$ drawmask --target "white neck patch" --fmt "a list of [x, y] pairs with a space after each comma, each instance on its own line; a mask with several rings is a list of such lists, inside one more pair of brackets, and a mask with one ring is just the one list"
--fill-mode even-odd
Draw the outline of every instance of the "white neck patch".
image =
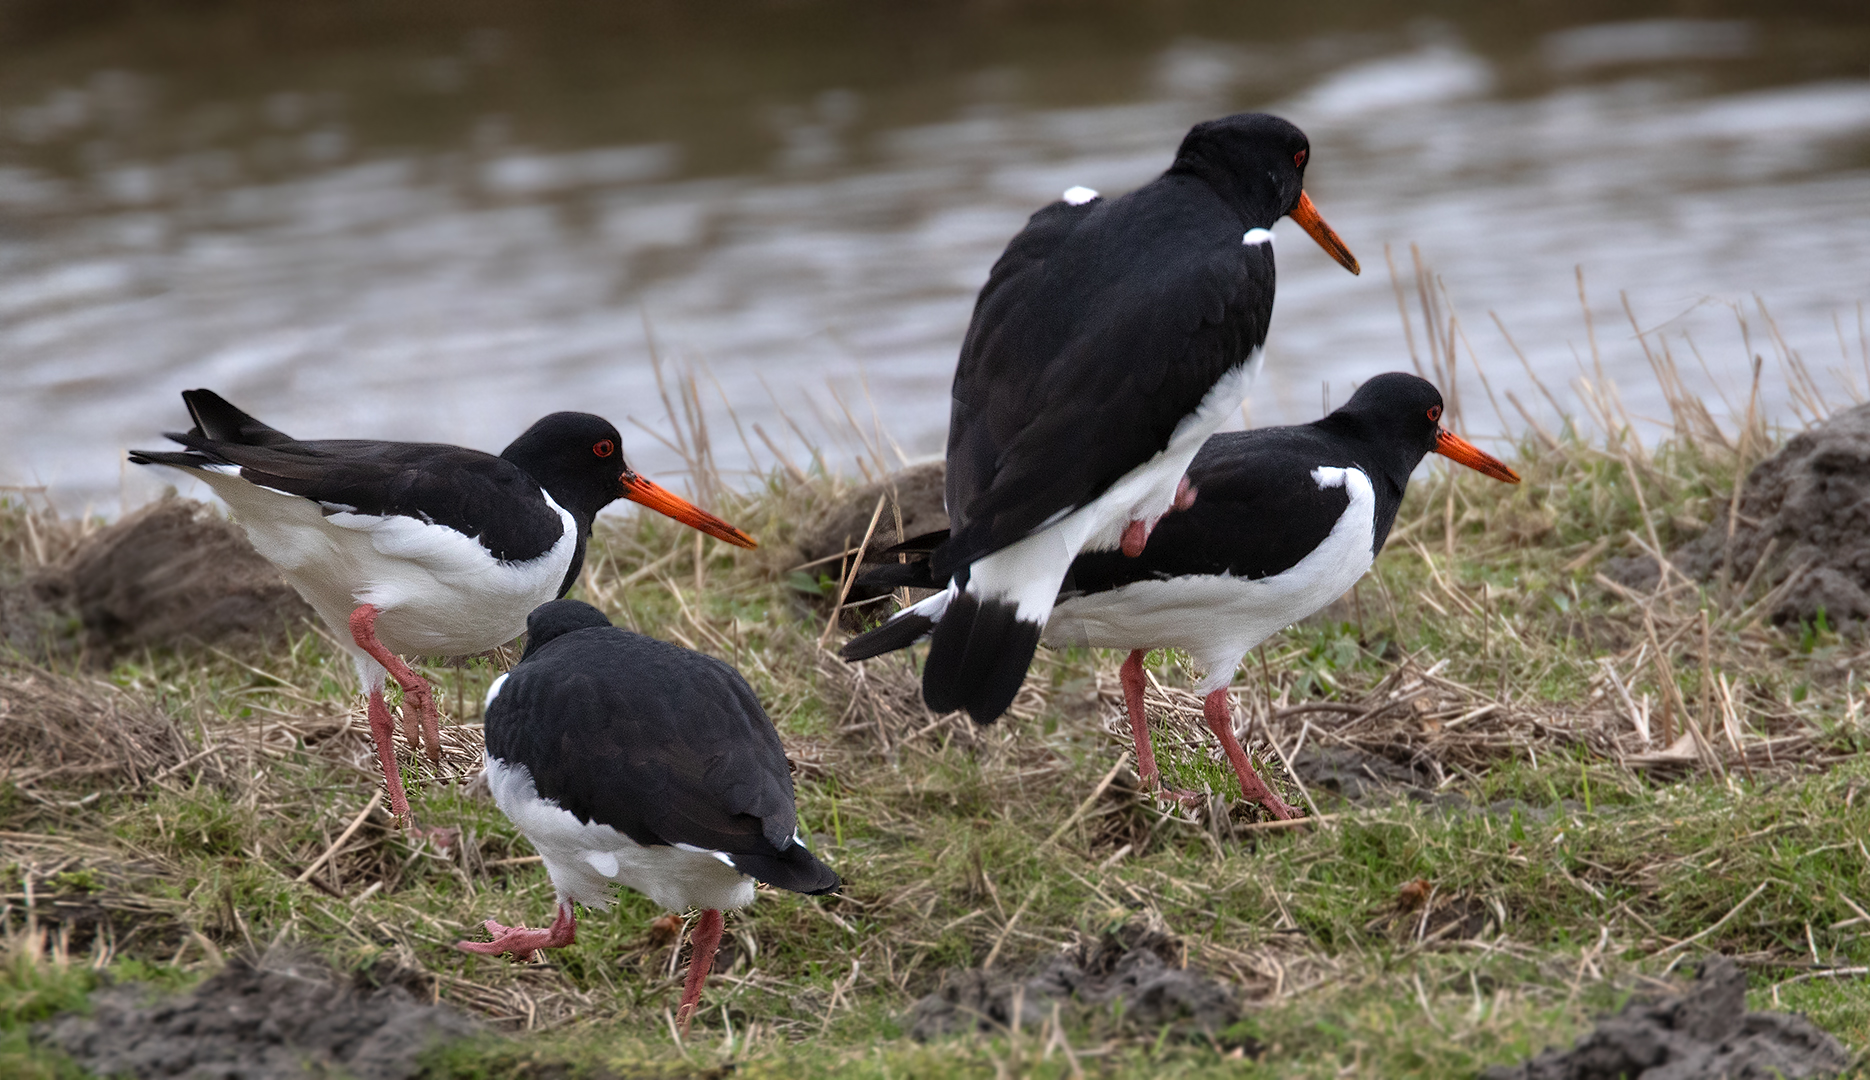
[[1088, 187], [1082, 186], [1074, 186], [1065, 190], [1061, 197], [1067, 204], [1074, 206], [1082, 205], [1100, 197], [1099, 192]]
[[1270, 230], [1262, 228], [1254, 228], [1244, 233], [1242, 241], [1244, 245], [1253, 245], [1270, 244], [1273, 239], [1273, 234]]

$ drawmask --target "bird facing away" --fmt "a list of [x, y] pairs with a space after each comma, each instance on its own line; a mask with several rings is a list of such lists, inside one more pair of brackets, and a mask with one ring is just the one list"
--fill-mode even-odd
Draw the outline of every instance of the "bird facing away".
[[[1443, 398], [1432, 384], [1412, 374], [1392, 373], [1371, 378], [1338, 410], [1311, 424], [1216, 434], [1196, 454], [1186, 476], [1199, 495], [1190, 507], [1164, 516], [1137, 557], [1107, 551], [1080, 554], [1065, 577], [1042, 640], [1051, 647], [1086, 646], [1132, 650], [1120, 670], [1139, 769], [1145, 785], [1160, 785], [1145, 718], [1143, 658], [1153, 648], [1184, 649], [1206, 676], [1199, 684], [1206, 722], [1220, 741], [1247, 797], [1281, 820], [1294, 813], [1256, 774], [1235, 737], [1227, 687], [1241, 658], [1268, 637], [1341, 597], [1367, 572], [1388, 536], [1412, 473], [1425, 455], [1435, 452], [1506, 483], [1520, 482], [1513, 469], [1442, 427]], [[845, 645], [845, 659], [862, 659], [902, 647], [938, 628], [952, 600], [942, 591]], [[883, 568], [866, 582], [933, 585], [912, 566]]]
[[529, 616], [527, 648], [519, 664], [490, 687], [485, 714], [486, 774], [495, 802], [537, 849], [556, 891], [558, 913], [550, 928], [507, 927], [488, 919], [489, 942], [458, 942], [464, 951], [528, 959], [538, 949], [571, 945], [575, 934], [574, 902], [602, 910], [613, 900], [612, 882], [633, 888], [673, 912], [702, 908], [691, 937], [693, 952], [677, 1017], [686, 1032], [723, 931], [722, 909], [740, 909], [755, 900], [755, 880], [795, 892], [820, 895], [836, 889], [840, 878], [808, 851], [798, 834], [790, 767], [778, 735], [751, 688], [734, 668], [711, 657], [613, 626], [599, 610], [579, 601], [558, 600], [540, 607]]
[[1273, 224], [1289, 215], [1347, 269], [1358, 273], [1357, 261], [1319, 215], [1302, 188], [1310, 147], [1302, 131], [1273, 115], [1240, 114], [1198, 124], [1188, 132], [1167, 172], [1141, 188], [1109, 201], [1082, 187], [1034, 214], [997, 261], [977, 301], [953, 382], [945, 497], [953, 532], [932, 558], [932, 573], [950, 591], [945, 615], [935, 632], [922, 679], [925, 702], [936, 712], [966, 709], [977, 722], [992, 722], [1010, 705], [1024, 677], [1067, 569], [1082, 550], [1141, 551], [1156, 520], [1188, 496], [1183, 476], [1197, 449], [1240, 405], [1261, 361], [1274, 295]]
[[498, 456], [451, 445], [357, 440], [297, 440], [250, 417], [208, 389], [182, 392], [195, 426], [188, 432], [167, 434], [183, 451], [130, 451], [132, 463], [177, 466], [205, 482], [230, 508], [252, 544], [314, 608], [353, 659], [369, 703], [369, 718], [393, 813], [406, 823], [410, 817], [392, 742], [392, 719], [384, 696], [385, 674], [396, 679], [405, 697], [405, 733], [413, 747], [419, 729], [432, 761], [440, 761], [439, 725], [433, 693], [399, 656], [461, 656], [484, 652], [518, 638], [530, 610], [567, 592], [578, 577], [596, 514], [618, 498], [630, 499], [729, 543], [752, 548], [753, 538], [638, 475], [623, 460], [617, 429], [597, 415], [560, 411], [537, 421]]

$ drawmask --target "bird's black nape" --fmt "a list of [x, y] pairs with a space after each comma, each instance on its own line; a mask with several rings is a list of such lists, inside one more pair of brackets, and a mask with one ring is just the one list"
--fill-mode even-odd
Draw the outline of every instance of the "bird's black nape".
[[529, 657], [539, 648], [556, 638], [578, 630], [599, 627], [611, 627], [611, 622], [600, 610], [585, 602], [561, 599], [548, 602], [533, 610], [527, 617], [527, 644], [522, 659]]
[[1298, 204], [1303, 188], [1304, 167], [1309, 155], [1309, 140], [1299, 128], [1282, 118], [1262, 113], [1240, 113], [1196, 124], [1184, 137], [1169, 173], [1193, 175], [1205, 181], [1240, 214], [1249, 227], [1270, 228], [1277, 219], [1290, 213]]
[[1413, 470], [1422, 458], [1436, 449], [1443, 404], [1442, 395], [1432, 383], [1415, 375], [1401, 372], [1391, 372], [1375, 376], [1361, 384], [1346, 403], [1319, 423], [1376, 444], [1393, 448], [1403, 459], [1405, 475]]

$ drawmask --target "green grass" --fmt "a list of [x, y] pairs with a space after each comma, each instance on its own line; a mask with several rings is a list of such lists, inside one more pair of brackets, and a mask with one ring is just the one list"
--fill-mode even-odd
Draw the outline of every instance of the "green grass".
[[[1634, 603], [1594, 580], [1601, 562], [1654, 533], [1666, 547], [1704, 524], [1746, 462], [1704, 445], [1679, 441], [1643, 457], [1568, 435], [1556, 448], [1527, 444], [1515, 460], [1527, 482], [1516, 488], [1437, 470], [1418, 481], [1394, 537], [1354, 601], [1270, 641], [1235, 677], [1239, 702], [1292, 746], [1305, 702], [1377, 702], [1398, 680], [1436, 670], [1450, 687], [1442, 700], [1502, 702], [1500, 711], [1444, 731], [1446, 717], [1400, 709], [1346, 738], [1406, 755], [1427, 751], [1447, 770], [1435, 799], [1348, 804], [1313, 790], [1320, 809], [1339, 816], [1308, 830], [1238, 830], [1108, 798], [1048, 844], [1124, 747], [1103, 721], [1114, 716], [1116, 657], [1083, 650], [1041, 655], [1033, 695], [999, 726], [978, 729], [925, 715], [907, 659], [873, 663], [862, 682], [817, 647], [836, 587], [803, 587], [788, 550], [802, 523], [842, 493], [839, 483], [773, 479], [756, 493], [723, 497], [725, 514], [764, 540], [759, 552], [739, 553], [691, 537], [656, 518], [606, 522], [578, 594], [604, 607], [619, 623], [713, 652], [745, 671], [798, 761], [798, 813], [815, 849], [847, 879], [833, 898], [768, 893], [728, 920], [736, 957], [711, 985], [686, 1047], [667, 1025], [680, 986], [650, 922], [661, 913], [626, 892], [609, 913], [583, 912], [576, 946], [525, 968], [449, 947], [487, 918], [537, 924], [551, 915], [553, 889], [517, 832], [467, 785], [469, 758], [438, 780], [405, 758], [417, 815], [461, 828], [463, 842], [447, 854], [389, 828], [379, 811], [305, 884], [295, 881], [352, 822], [376, 788], [344, 658], [319, 633], [309, 631], [265, 654], [181, 652], [119, 663], [107, 679], [129, 697], [171, 717], [195, 759], [153, 780], [0, 786], [0, 889], [11, 895], [6, 962], [0, 965], [0, 1075], [77, 1075], [64, 1058], [31, 1042], [30, 1025], [82, 1003], [102, 977], [184, 987], [224, 957], [283, 941], [375, 982], [400, 982], [488, 1018], [493, 1035], [436, 1052], [432, 1076], [1461, 1076], [1568, 1041], [1639, 985], [1705, 948], [1738, 956], [1749, 967], [1754, 1008], [1774, 1007], [1771, 987], [1820, 968], [1870, 966], [1870, 768], [1862, 719], [1861, 646], [1823, 627], [1764, 627], [1748, 611], [1767, 584], [1680, 590]], [[1099, 1012], [1062, 1013], [1063, 1026], [915, 1043], [903, 1016], [946, 970], [983, 964], [1014, 972], [1136, 920], [1163, 928], [1186, 945], [1190, 963], [1237, 986], [1246, 1018], [1213, 1041], [1130, 1027]], [[1730, 752], [1717, 770], [1633, 764], [1641, 751], [1600, 659], [1621, 667], [1626, 690], [1661, 703], [1678, 700], [1693, 718], [1730, 691], [1749, 748], [1744, 764]], [[1231, 774], [1198, 734], [1184, 657], [1152, 653], [1149, 667], [1168, 690], [1158, 751], [1170, 784], [1234, 791]], [[1805, 1012], [1856, 1049], [1870, 1046], [1870, 982], [1859, 975], [1784, 983], [1778, 1006]], [[446, 709], [475, 722], [498, 663], [427, 667]], [[37, 905], [33, 918], [67, 935], [64, 951], [31, 943], [20, 899], [31, 876]], [[1307, 713], [1315, 745], [1345, 713]], [[1264, 740], [1250, 748], [1300, 801]], [[1666, 662], [1635, 664], [1653, 631]]]

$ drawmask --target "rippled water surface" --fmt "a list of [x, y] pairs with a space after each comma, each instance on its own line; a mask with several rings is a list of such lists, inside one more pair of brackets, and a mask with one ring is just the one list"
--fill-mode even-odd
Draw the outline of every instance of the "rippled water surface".
[[121, 453], [186, 424], [177, 390], [207, 385], [294, 434], [448, 440], [495, 449], [544, 411], [582, 407], [617, 419], [638, 464], [680, 479], [653, 364], [695, 373], [722, 466], [766, 468], [813, 440], [838, 465], [858, 447], [845, 408], [912, 457], [940, 452], [954, 356], [985, 271], [1027, 214], [1076, 183], [1117, 194], [1158, 174], [1189, 123], [1242, 108], [1277, 110], [1305, 128], [1314, 147], [1307, 188], [1366, 269], [1349, 277], [1288, 222], [1276, 229], [1281, 276], [1267, 369], [1250, 402], [1253, 422], [1308, 420], [1370, 373], [1411, 366], [1385, 249], [1412, 290], [1415, 245], [1452, 300], [1466, 427], [1482, 434], [1521, 423], [1504, 393], [1546, 418], [1553, 410], [1488, 314], [1495, 313], [1561, 406], [1576, 408], [1567, 385], [1594, 366], [1574, 268], [1583, 267], [1602, 365], [1637, 418], [1665, 413], [1622, 301], [1712, 399], [1744, 404], [1748, 349], [1766, 358], [1761, 396], [1786, 421], [1798, 419], [1781, 355], [1796, 352], [1829, 402], [1847, 404], [1870, 375], [1860, 302], [1870, 299], [1870, 7], [1700, 4], [1704, 19], [1671, 18], [1668, 5], [1575, 5], [1565, 18], [1501, 5], [1328, 3], [1303, 12], [1257, 4], [751, 5], [507, 4], [125, 5], [0, 1], [0, 483], [49, 485], [60, 506], [111, 511], [155, 492], [163, 478], [129, 474]]

